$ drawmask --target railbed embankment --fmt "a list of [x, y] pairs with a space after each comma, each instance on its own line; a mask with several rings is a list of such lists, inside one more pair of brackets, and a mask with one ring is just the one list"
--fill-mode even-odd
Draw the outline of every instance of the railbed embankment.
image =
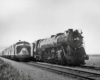
[[24, 76], [24, 75], [19, 73], [16, 68], [15, 68], [11, 65], [10, 64], [5, 62], [1, 59], [0, 60], [0, 80], [33, 80], [28, 77]]
[[[44, 70], [44, 69], [33, 66], [31, 66], [22, 62], [19, 62], [4, 58], [0, 57], [3, 61], [8, 63], [16, 69], [17, 69], [18, 72], [23, 76], [24, 76], [24, 79], [10, 79], [13, 80], [79, 80], [77, 78], [73, 77], [60, 75], [49, 71], [48, 70]], [[9, 80], [8, 78], [7, 80]]]

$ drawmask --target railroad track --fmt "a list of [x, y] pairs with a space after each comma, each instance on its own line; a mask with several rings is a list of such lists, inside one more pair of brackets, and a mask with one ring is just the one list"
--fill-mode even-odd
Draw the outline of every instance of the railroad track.
[[40, 63], [41, 62], [36, 63], [32, 62], [28, 62], [24, 63], [32, 66], [34, 66], [45, 69], [50, 71], [55, 72], [57, 73], [65, 76], [65, 75], [70, 76], [76, 77], [80, 79], [80, 78], [84, 80], [100, 80], [100, 72], [96, 72], [88, 71], [79, 69], [71, 68], [73, 67], [60, 66], [52, 64]]
[[100, 72], [100, 67], [89, 66], [83, 65], [85, 66], [79, 66], [82, 68], [95, 70], [99, 70]]

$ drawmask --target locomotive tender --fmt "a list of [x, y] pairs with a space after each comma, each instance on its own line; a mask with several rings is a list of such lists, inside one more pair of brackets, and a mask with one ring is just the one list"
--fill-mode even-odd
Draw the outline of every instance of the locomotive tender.
[[89, 57], [87, 56], [84, 48], [83, 45], [84, 44], [83, 41], [82, 30], [80, 33], [79, 30], [76, 30], [70, 29], [68, 30], [63, 33], [59, 33], [55, 35], [53, 35], [49, 38], [44, 39], [40, 39], [32, 43], [32, 51], [31, 51], [33, 55], [33, 58], [37, 61], [49, 62], [59, 64], [75, 65], [81, 65], [85, 64], [85, 60], [88, 60]]
[[2, 57], [4, 57], [12, 59], [26, 61], [24, 60], [30, 59], [31, 55], [31, 48], [30, 43], [29, 43], [25, 41], [20, 41], [16, 43], [7, 48], [3, 51], [2, 52]]

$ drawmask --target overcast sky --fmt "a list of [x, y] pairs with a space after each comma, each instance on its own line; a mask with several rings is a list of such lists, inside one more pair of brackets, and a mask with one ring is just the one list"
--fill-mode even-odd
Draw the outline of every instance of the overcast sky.
[[100, 55], [100, 0], [0, 0], [0, 51], [13, 44], [20, 40], [23, 40], [28, 41], [31, 43], [35, 41], [36, 40], [48, 37], [51, 35], [61, 32], [63, 32], [70, 28], [77, 29], [81, 29], [83, 32], [84, 39], [85, 43], [85, 47], [87, 54], [93, 54], [99, 53]]

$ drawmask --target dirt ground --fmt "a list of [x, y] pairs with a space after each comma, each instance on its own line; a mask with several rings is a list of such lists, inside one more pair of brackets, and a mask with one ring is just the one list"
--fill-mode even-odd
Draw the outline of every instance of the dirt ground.
[[89, 60], [84, 61], [87, 63], [85, 65], [97, 67], [100, 67], [100, 55], [90, 55], [89, 58]]
[[[23, 64], [23, 65], [20, 63], [12, 61], [13, 60], [0, 59], [0, 80], [77, 80], [74, 78], [65, 77], [58, 75], [57, 75], [53, 73], [39, 69], [40, 68], [34, 68], [30, 66], [27, 66]], [[89, 56], [89, 60], [84, 61], [87, 63], [85, 65], [91, 66], [100, 67], [100, 56]]]
[[[65, 76], [54, 73], [47, 70], [43, 70], [42, 68], [38, 68], [33, 66], [30, 66], [26, 64], [23, 64], [23, 62], [18, 62], [3, 58], [0, 59], [5, 60], [3, 61], [8, 63], [16, 69], [19, 73], [18, 72], [19, 79], [18, 78], [16, 79], [17, 78], [12, 79], [3, 79], [5, 80], [81, 80], [76, 78], [76, 77]], [[12, 72], [10, 73], [15, 74], [16, 74], [14, 70], [13, 72], [10, 67], [10, 71], [8, 68], [9, 73], [11, 70]], [[22, 75], [24, 77], [19, 77]], [[19, 75], [20, 72], [21, 75]], [[11, 76], [7, 77], [9, 78]], [[0, 79], [0, 80], [4, 80], [2, 79]], [[4, 69], [3, 71], [5, 71]], [[7, 75], [6, 73], [5, 75]], [[15, 76], [16, 78], [16, 75]]]

